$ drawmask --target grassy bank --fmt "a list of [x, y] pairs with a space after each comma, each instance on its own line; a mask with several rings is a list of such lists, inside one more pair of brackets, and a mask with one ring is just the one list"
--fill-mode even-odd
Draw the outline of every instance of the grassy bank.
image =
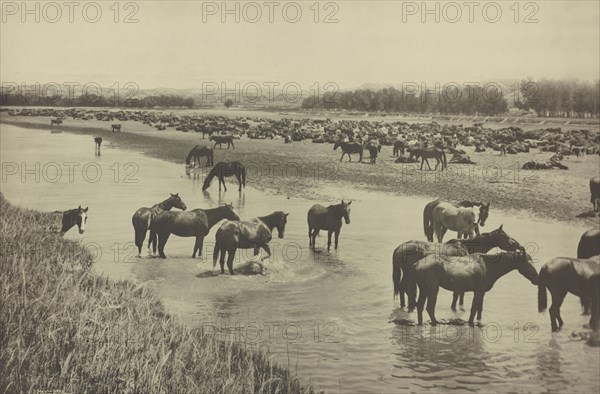
[[215, 337], [185, 328], [166, 313], [164, 306], [155, 295], [144, 287], [127, 281], [113, 282], [94, 273], [92, 269], [93, 257], [82, 247], [47, 230], [60, 221], [60, 215], [21, 209], [12, 205], [0, 195], [0, 392], [6, 393], [60, 390], [69, 393], [234, 393], [238, 392], [279, 393], [312, 392], [287, 370], [271, 363], [267, 355], [247, 349], [241, 344], [219, 342]]

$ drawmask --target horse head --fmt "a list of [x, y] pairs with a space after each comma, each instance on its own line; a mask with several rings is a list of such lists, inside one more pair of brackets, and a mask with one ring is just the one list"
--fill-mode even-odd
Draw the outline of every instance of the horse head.
[[514, 239], [507, 234], [503, 229], [503, 224], [498, 229], [494, 230], [490, 233], [493, 239], [493, 242], [501, 249], [507, 251], [514, 251], [520, 249], [521, 245]]
[[232, 203], [228, 204], [227, 203], [223, 205], [226, 208], [225, 213], [225, 219], [229, 220], [238, 221], [240, 220], [240, 218], [235, 211]]
[[472, 218], [473, 220], [473, 224], [475, 224], [479, 223], [481, 214], [480, 211], [480, 207], [478, 206], [473, 206], [471, 209]]
[[524, 247], [520, 246], [515, 252], [515, 259], [517, 267], [518, 272], [530, 281], [533, 285], [537, 285], [538, 281], [538, 273], [533, 264], [533, 260], [531, 258], [526, 252]]
[[278, 237], [280, 238], [284, 238], [285, 229], [287, 221], [287, 217], [290, 213], [285, 213], [281, 211], [279, 211], [278, 213], [277, 211], [278, 217], [278, 221], [277, 219], [276, 227], [278, 231]]
[[485, 222], [489, 216], [489, 212], [490, 202], [486, 204], [481, 203], [480, 207], [480, 211], [479, 220], [477, 223], [482, 227], [486, 226], [485, 225]]
[[82, 209], [79, 205], [77, 212], [76, 223], [78, 227], [80, 235], [81, 233], [82, 235], [85, 231], [85, 224], [87, 220], [87, 213], [89, 206], [84, 209]]
[[350, 224], [350, 212], [351, 210], [350, 205], [352, 202], [353, 201], [346, 202], [345, 203], [343, 199], [341, 202], [342, 216], [345, 220], [346, 224]]
[[341, 147], [341, 143], [340, 141], [336, 141], [334, 144], [333, 150], [336, 150], [340, 145]]
[[186, 204], [184, 203], [178, 195], [178, 193], [174, 194], [170, 194], [169, 203], [174, 207], [183, 210], [184, 212], [187, 208]]

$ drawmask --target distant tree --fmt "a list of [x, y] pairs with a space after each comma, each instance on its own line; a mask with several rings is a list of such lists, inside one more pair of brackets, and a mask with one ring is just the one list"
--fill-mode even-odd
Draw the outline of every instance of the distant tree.
[[224, 104], [226, 108], [230, 108], [233, 104], [234, 103], [231, 99], [227, 99], [224, 103]]

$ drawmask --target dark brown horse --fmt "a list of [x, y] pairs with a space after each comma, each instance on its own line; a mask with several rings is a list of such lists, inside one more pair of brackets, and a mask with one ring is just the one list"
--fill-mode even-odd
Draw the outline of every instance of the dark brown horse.
[[498, 279], [515, 269], [536, 286], [538, 282], [538, 274], [529, 255], [522, 248], [514, 252], [504, 252], [496, 255], [478, 254], [473, 254], [466, 256], [448, 256], [436, 254], [429, 255], [417, 262], [414, 268], [415, 278], [419, 288], [419, 297], [417, 302], [418, 324], [422, 324], [422, 315], [426, 299], [427, 301], [427, 311], [430, 317], [432, 325], [436, 325], [435, 310], [438, 292], [440, 287], [453, 292], [475, 292], [468, 321], [471, 326], [477, 313], [477, 319], [481, 321], [484, 296], [493, 286]]
[[95, 144], [95, 153], [96, 155], [100, 155], [100, 151], [101, 145], [103, 140], [102, 137], [96, 137], [94, 138]]
[[62, 123], [62, 119], [58, 118], [56, 119], [51, 119], [51, 126], [57, 124], [55, 125], [60, 125]]
[[[425, 206], [423, 213], [423, 219], [424, 231], [428, 241], [433, 243], [434, 237], [434, 229], [432, 215], [434, 208], [444, 201], [437, 199], [432, 201]], [[489, 214], [490, 203], [476, 202], [466, 200], [453, 205], [456, 207], [479, 207], [479, 219], [474, 229], [476, 235], [480, 235], [479, 226], [484, 227]], [[468, 236], [465, 233], [465, 238]]]
[[560, 313], [560, 308], [567, 293], [571, 293], [579, 297], [588, 306], [591, 300], [592, 308], [590, 326], [595, 330], [599, 330], [600, 308], [599, 300], [600, 296], [600, 256], [595, 256], [589, 259], [578, 259], [563, 257], [555, 258], [543, 265], [539, 273], [538, 293], [538, 308], [541, 313], [547, 308], [547, 299], [546, 288], [550, 291], [552, 298], [552, 304], [549, 309], [552, 331], [558, 331], [564, 325]]
[[244, 166], [239, 162], [236, 161], [232, 162], [218, 162], [213, 168], [207, 176], [204, 182], [202, 189], [204, 191], [209, 187], [214, 177], [217, 176], [219, 180], [219, 191], [221, 191], [221, 183], [223, 186], [226, 192], [227, 191], [224, 179], [226, 177], [235, 176], [238, 182], [239, 186], [239, 191], [241, 191], [243, 186], [245, 188], [246, 174], [246, 170]]
[[[148, 230], [153, 220], [160, 212], [169, 211], [173, 208], [177, 208], [183, 210], [187, 209], [186, 205], [177, 194], [171, 194], [169, 198], [152, 206], [151, 208], [143, 207], [137, 210], [132, 217], [132, 222], [135, 233], [135, 243], [138, 248], [138, 256], [141, 256], [141, 249]], [[148, 244], [148, 251], [149, 255], [156, 254], [157, 242], [155, 233], [151, 231]], [[151, 243], [153, 247], [153, 251], [150, 250]]]
[[165, 211], [157, 215], [152, 222], [150, 228], [158, 235], [158, 248], [160, 257], [165, 259], [164, 248], [171, 234], [183, 237], [195, 237], [196, 241], [194, 247], [192, 258], [195, 258], [197, 252], [200, 257], [202, 252], [204, 238], [215, 224], [224, 219], [233, 220], [241, 220], [235, 212], [232, 204], [227, 204], [213, 209], [195, 209], [190, 211], [182, 212]]
[[206, 165], [210, 166], [214, 165], [213, 158], [214, 160], [214, 149], [210, 146], [206, 146], [196, 145], [190, 151], [186, 159], [186, 165], [190, 165], [193, 158], [193, 167], [197, 166], [195, 165], [201, 166], [200, 161], [200, 157], [207, 156], [207, 161]]
[[210, 137], [209, 141], [214, 141], [215, 143], [213, 148], [215, 148], [218, 144], [222, 150], [221, 145], [226, 143], [227, 144], [227, 148], [228, 150], [230, 146], [234, 148], [235, 150], [234, 142], [233, 144], [234, 136], [232, 135], [215, 135]]
[[350, 206], [353, 201], [345, 202], [342, 200], [340, 204], [335, 205], [331, 205], [327, 207], [317, 204], [313, 205], [308, 212], [307, 218], [308, 224], [309, 247], [315, 248], [315, 241], [317, 236], [321, 230], [328, 230], [328, 237], [327, 250], [330, 251], [332, 233], [335, 233], [335, 250], [338, 250], [338, 240], [342, 225], [342, 218], [345, 220], [346, 224], [350, 224]]
[[396, 157], [401, 156], [405, 154], [406, 144], [404, 141], [400, 140], [396, 140], [394, 143], [393, 148], [393, 156]]
[[[394, 297], [398, 295], [401, 303], [401, 307], [405, 307], [404, 294], [408, 295], [408, 308], [412, 311], [416, 305], [416, 284], [414, 280], [414, 266], [417, 261], [431, 254], [439, 254], [451, 256], [462, 256], [475, 253], [486, 253], [496, 247], [506, 251], [512, 251], [517, 250], [520, 246], [518, 242], [511, 237], [503, 230], [503, 225], [489, 233], [485, 233], [471, 239], [461, 241], [459, 245], [455, 239], [444, 244], [419, 241], [409, 241], [402, 244], [396, 248], [393, 254], [393, 269]], [[453, 298], [452, 309], [456, 310], [456, 300], [461, 293], [455, 293]]]
[[600, 177], [593, 177], [595, 178], [591, 178], [589, 183], [591, 196], [590, 200], [593, 205], [593, 208], [595, 212], [600, 212]]
[[281, 211], [277, 211], [269, 215], [252, 219], [249, 221], [235, 221], [229, 220], [224, 222], [217, 231], [215, 238], [215, 248], [213, 254], [213, 270], [221, 253], [220, 260], [221, 273], [224, 273], [225, 254], [229, 253], [227, 263], [230, 275], [234, 275], [233, 262], [235, 255], [237, 249], [254, 249], [254, 255], [257, 256], [261, 248], [268, 254], [260, 260], [267, 259], [272, 255], [268, 244], [272, 238], [272, 230], [277, 227], [279, 238], [283, 238], [288, 215]]
[[355, 153], [359, 154], [359, 162], [362, 162], [363, 154], [363, 149], [364, 151], [363, 145], [357, 142], [345, 142], [339, 141], [334, 144], [333, 151], [340, 147], [342, 151], [342, 155], [340, 159], [340, 163], [344, 157], [347, 153], [350, 162], [351, 162], [351, 158], [350, 154], [354, 154]]
[[122, 131], [121, 124], [111, 124], [112, 130], [112, 132], [120, 132]]
[[437, 169], [438, 165], [442, 165], [441, 169], [442, 171], [447, 168], [447, 161], [445, 152], [443, 149], [435, 148], [430, 149], [422, 148], [413, 148], [410, 152], [410, 158], [421, 158], [421, 164], [420, 169], [423, 170], [423, 164], [426, 162], [430, 171], [431, 169], [428, 159], [431, 158], [436, 158], [436, 165], [434, 169]]
[[76, 225], [78, 226], [79, 234], [83, 234], [85, 230], [85, 225], [87, 218], [88, 207], [82, 209], [80, 205], [79, 207], [74, 209], [68, 210], [63, 212], [62, 217], [62, 227], [60, 233], [61, 237], [71, 228]]
[[381, 144], [377, 143], [378, 144], [369, 143], [365, 146], [368, 151], [369, 151], [370, 155], [370, 156], [369, 164], [376, 164], [376, 160], [379, 152], [381, 152], [381, 148], [382, 148]]

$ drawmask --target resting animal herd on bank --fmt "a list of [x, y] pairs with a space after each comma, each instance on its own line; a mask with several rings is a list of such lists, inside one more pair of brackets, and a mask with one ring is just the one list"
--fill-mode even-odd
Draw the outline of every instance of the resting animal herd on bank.
[[[403, 243], [395, 249], [392, 259], [392, 276], [394, 287], [394, 298], [399, 295], [401, 308], [406, 307], [405, 294], [408, 298], [408, 311], [417, 309], [418, 323], [422, 325], [424, 308], [428, 312], [432, 325], [436, 325], [435, 308], [440, 287], [453, 292], [452, 310], [456, 310], [458, 298], [462, 307], [464, 292], [474, 292], [468, 323], [472, 325], [476, 316], [481, 321], [484, 296], [503, 275], [516, 270], [538, 288], [538, 308], [541, 313], [547, 308], [547, 291], [551, 293], [552, 303], [549, 309], [552, 330], [557, 332], [563, 325], [560, 308], [567, 292], [579, 296], [585, 314], [591, 311], [589, 326], [597, 332], [600, 328], [600, 229], [592, 229], [583, 234], [578, 246], [577, 258], [557, 257], [543, 265], [538, 273], [524, 247], [505, 232], [502, 226], [488, 233], [479, 233], [489, 215], [490, 203], [465, 201], [455, 204], [437, 199], [425, 205], [423, 216], [424, 232], [428, 242], [413, 240]], [[170, 235], [196, 238], [191, 258], [201, 256], [204, 239], [212, 227], [225, 220], [216, 232], [213, 259], [213, 270], [218, 260], [223, 274], [226, 254], [229, 273], [234, 276], [233, 262], [237, 249], [253, 249], [256, 257], [262, 248], [268, 254], [263, 260], [271, 255], [269, 245], [273, 230], [277, 228], [279, 239], [284, 237], [288, 214], [281, 210], [243, 222], [229, 203], [212, 209], [194, 209], [187, 212], [187, 207], [178, 194], [171, 194], [167, 199], [148, 208], [144, 206], [135, 212], [132, 219], [139, 256], [148, 230], [148, 255], [158, 254], [162, 258], [166, 258], [164, 250]], [[316, 248], [316, 237], [322, 229], [328, 232], [327, 251], [330, 251], [333, 234], [337, 252], [342, 223], [350, 224], [350, 202], [342, 200], [340, 204], [325, 206], [315, 204], [307, 212], [309, 247]], [[238, 179], [240, 193], [245, 184], [246, 170], [241, 162], [218, 162], [206, 177], [202, 189], [206, 191], [214, 177], [219, 177], [219, 192], [222, 184], [226, 190], [224, 177], [234, 176]], [[84, 232], [88, 209], [80, 207], [63, 213], [62, 235], [76, 224], [80, 233]], [[196, 146], [187, 154], [186, 165], [200, 163], [200, 156], [207, 156], [209, 166], [213, 160], [213, 148]], [[600, 178], [591, 178], [590, 183], [591, 201], [596, 212], [600, 209]], [[446, 230], [457, 231], [457, 239], [442, 243]], [[495, 246], [503, 250], [497, 254], [488, 254]], [[95, 142], [99, 151], [100, 140]], [[170, 211], [175, 207], [182, 211]]]

